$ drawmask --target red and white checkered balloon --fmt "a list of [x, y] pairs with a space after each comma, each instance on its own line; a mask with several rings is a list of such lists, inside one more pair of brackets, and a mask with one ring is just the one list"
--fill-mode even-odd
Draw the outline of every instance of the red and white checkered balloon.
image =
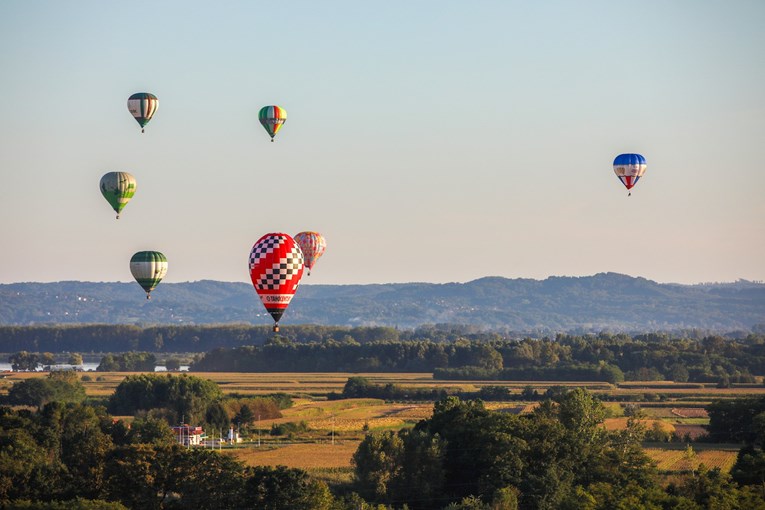
[[298, 287], [304, 271], [304, 261], [302, 252], [291, 236], [284, 233], [270, 233], [263, 236], [254, 244], [249, 257], [249, 267], [252, 283], [263, 304], [277, 324], [288, 307]]

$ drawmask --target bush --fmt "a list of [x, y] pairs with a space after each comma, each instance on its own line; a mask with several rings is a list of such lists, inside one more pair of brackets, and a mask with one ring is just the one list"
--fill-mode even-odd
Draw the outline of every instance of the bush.
[[308, 429], [307, 423], [304, 420], [299, 422], [290, 422], [278, 424], [272, 424], [270, 435], [275, 436], [286, 436], [291, 437], [296, 434], [306, 432]]

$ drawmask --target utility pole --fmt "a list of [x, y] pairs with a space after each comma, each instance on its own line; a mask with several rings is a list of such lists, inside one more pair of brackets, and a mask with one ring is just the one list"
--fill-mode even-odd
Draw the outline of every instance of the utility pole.
[[258, 414], [257, 428], [258, 430], [258, 447], [262, 446], [261, 445], [261, 440], [260, 421], [260, 414]]

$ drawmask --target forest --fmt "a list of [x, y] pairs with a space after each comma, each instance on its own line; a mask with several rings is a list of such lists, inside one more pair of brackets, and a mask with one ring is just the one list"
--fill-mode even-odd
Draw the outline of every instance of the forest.
[[555, 339], [529, 339], [513, 340], [497, 338], [490, 335], [465, 335], [452, 340], [414, 339], [360, 343], [351, 338], [341, 340], [296, 342], [279, 337], [270, 339], [263, 346], [246, 346], [230, 349], [218, 348], [197, 357], [191, 367], [191, 371], [257, 371], [314, 372], [335, 371], [358, 372], [433, 372], [436, 379], [511, 380], [591, 380], [615, 383], [627, 380], [669, 380], [677, 382], [713, 382], [722, 385], [737, 383], [752, 383], [765, 369], [765, 337], [753, 335], [735, 340], [712, 336], [696, 339], [672, 337], [668, 335], [602, 335], [595, 336], [558, 335]]
[[103, 355], [100, 370], [151, 370], [156, 361], [155, 354], [197, 353], [191, 364], [191, 371], [276, 372], [431, 372], [438, 379], [519, 380], [594, 380], [612, 382], [643, 380], [729, 384], [752, 382], [765, 371], [765, 335], [752, 333], [733, 338], [690, 332], [684, 335], [657, 333], [635, 335], [602, 333], [597, 335], [558, 334], [553, 338], [512, 338], [493, 332], [479, 332], [468, 326], [424, 327], [412, 330], [378, 327], [344, 328], [306, 325], [285, 328], [283, 333], [273, 335], [268, 328], [248, 326], [160, 326], [147, 328], [102, 325], [97, 326], [29, 327], [0, 327], [3, 350], [14, 353], [8, 360], [21, 369], [33, 369], [55, 359], [55, 353], [122, 353]]

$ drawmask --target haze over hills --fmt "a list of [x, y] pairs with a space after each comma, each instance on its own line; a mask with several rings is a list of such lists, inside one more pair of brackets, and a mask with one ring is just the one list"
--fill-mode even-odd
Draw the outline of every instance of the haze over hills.
[[[686, 285], [662, 284], [642, 278], [612, 273], [602, 273], [585, 277], [550, 277], [544, 280], [487, 277], [465, 283], [407, 283], [360, 285], [302, 285], [282, 321], [283, 325], [307, 323], [342, 326], [388, 326], [411, 328], [426, 324], [464, 324], [505, 331], [532, 332], [662, 331], [695, 328], [724, 332], [749, 329], [765, 323], [765, 284], [740, 280], [734, 283]], [[271, 322], [250, 284], [213, 281], [161, 284], [147, 301], [136, 283], [102, 283], [71, 281], [50, 283], [20, 283], [0, 285], [0, 325], [82, 324], [201, 324], [246, 323], [266, 325]]]

